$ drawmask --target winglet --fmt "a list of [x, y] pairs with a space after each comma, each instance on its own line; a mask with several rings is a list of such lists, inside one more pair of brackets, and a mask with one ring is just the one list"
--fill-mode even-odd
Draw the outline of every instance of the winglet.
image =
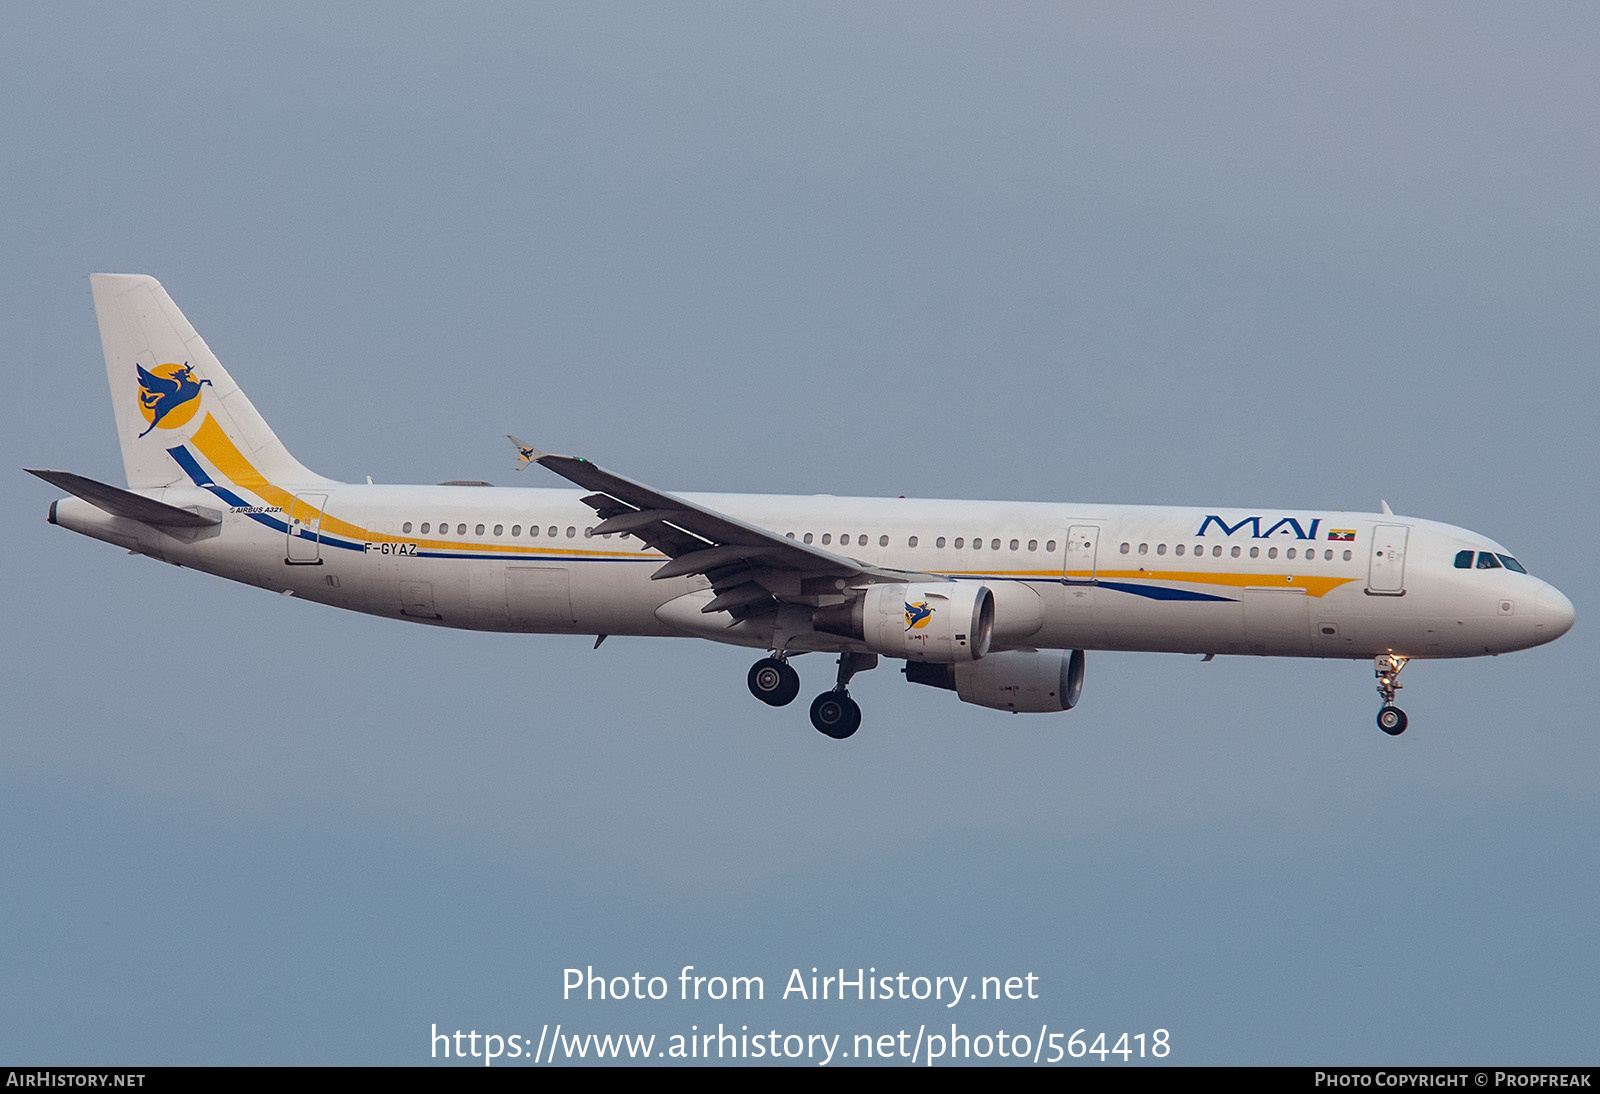
[[1392, 510], [1386, 500], [1380, 499], [1381, 508], [1383, 515], [1392, 516], [1394, 515]]
[[507, 437], [517, 449], [518, 457], [516, 468], [519, 470], [531, 463], [539, 460], [545, 456], [543, 452], [514, 436], [508, 434]]

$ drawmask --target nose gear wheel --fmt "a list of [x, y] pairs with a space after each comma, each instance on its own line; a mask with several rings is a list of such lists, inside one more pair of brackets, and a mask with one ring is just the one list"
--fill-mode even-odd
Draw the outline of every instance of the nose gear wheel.
[[1402, 686], [1398, 681], [1399, 674], [1408, 662], [1407, 658], [1391, 654], [1375, 657], [1375, 675], [1378, 681], [1377, 689], [1383, 700], [1383, 705], [1377, 715], [1377, 725], [1385, 733], [1395, 737], [1404, 733], [1408, 725], [1408, 719], [1404, 711], [1394, 705], [1395, 695]]

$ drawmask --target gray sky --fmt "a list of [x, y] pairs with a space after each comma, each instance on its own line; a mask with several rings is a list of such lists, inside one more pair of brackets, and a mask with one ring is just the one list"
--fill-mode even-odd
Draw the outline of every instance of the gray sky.
[[[1370, 664], [1090, 654], [1084, 702], [1068, 715], [1007, 717], [879, 671], [857, 678], [865, 728], [842, 747], [745, 692], [749, 652], [704, 643], [458, 634], [344, 614], [134, 558], [43, 523], [52, 491], [16, 470], [6, 479], [9, 619], [0, 768], [0, 1063], [424, 1062], [429, 1028], [676, 1033], [723, 1022], [848, 1036], [929, 1025], [1171, 1032], [1176, 1063], [1594, 1062], [1600, 747], [1581, 683], [1600, 654], [1590, 636], [1600, 268], [1600, 16], [1591, 5], [763, 6], [280, 5], [222, 8], [152, 5], [9, 6], [0, 17], [6, 328], [12, 350], [8, 466], [51, 466], [121, 481], [87, 273], [157, 275], [299, 459], [335, 478], [561, 485], [537, 470], [512, 477], [507, 431], [673, 489], [1376, 509], [1456, 522], [1502, 541], [1576, 603], [1579, 626], [1554, 646], [1492, 660], [1413, 665], [1403, 681], [1412, 731], [1395, 741], [1377, 731]], [[1041, 999], [952, 1012], [918, 1003], [834, 1006], [774, 1000], [791, 967], [1039, 977]], [[682, 965], [767, 978], [769, 1001], [744, 1007], [562, 1002], [562, 968], [675, 975]], [[831, 683], [831, 665], [803, 658], [805, 696]]]

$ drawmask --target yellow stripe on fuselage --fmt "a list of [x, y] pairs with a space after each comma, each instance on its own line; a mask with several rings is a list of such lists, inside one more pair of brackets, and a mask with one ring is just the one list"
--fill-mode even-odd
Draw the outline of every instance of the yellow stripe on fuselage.
[[[413, 543], [422, 548], [445, 550], [471, 550], [530, 555], [579, 554], [599, 558], [655, 559], [660, 556], [637, 552], [495, 544], [419, 538], [379, 532], [347, 522], [317, 509], [291, 493], [270, 483], [236, 447], [209, 413], [190, 439], [198, 451], [231, 483], [290, 513], [320, 515], [320, 530], [364, 541]], [[1303, 588], [1312, 597], [1320, 597], [1356, 578], [1296, 574], [1252, 572], [1160, 571], [1139, 569], [1068, 572], [1064, 577], [1089, 582], [1095, 579], [1183, 583], [1241, 588], [1248, 587]], [[1060, 570], [980, 570], [962, 571], [938, 570], [949, 577], [1062, 578]]]
[[362, 541], [416, 544], [419, 548], [488, 551], [529, 555], [564, 555], [581, 554], [594, 557], [641, 558], [638, 552], [564, 548], [553, 548], [428, 539], [379, 532], [342, 520], [308, 504], [305, 500], [269, 482], [238, 449], [211, 415], [207, 414], [205, 420], [192, 436], [191, 443], [231, 484], [250, 491], [269, 504], [281, 507], [286, 515], [292, 514], [308, 524], [320, 515], [320, 530]]
[[[1241, 588], [1278, 588], [1303, 589], [1312, 597], [1321, 597], [1332, 590], [1357, 579], [1350, 577], [1333, 577], [1314, 575], [1257, 572], [1225, 573], [1183, 571], [1107, 570], [1068, 572], [1064, 575], [1068, 581], [1076, 580], [1086, 585], [1097, 579], [1112, 581], [1145, 581], [1165, 584], [1184, 583]], [[939, 570], [941, 574], [954, 577], [1043, 577], [1060, 579], [1063, 575], [1058, 570], [1001, 571], [985, 570], [960, 571]]]

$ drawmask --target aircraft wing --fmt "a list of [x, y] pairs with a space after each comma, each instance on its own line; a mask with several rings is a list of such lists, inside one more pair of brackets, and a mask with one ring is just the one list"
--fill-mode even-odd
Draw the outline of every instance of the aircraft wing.
[[[765, 613], [779, 601], [813, 602], [816, 595], [838, 594], [840, 578], [848, 585], [903, 582], [917, 574], [875, 567], [787, 537], [607, 471], [582, 458], [533, 452], [534, 461], [593, 493], [581, 499], [603, 519], [594, 529], [594, 534], [623, 533], [633, 535], [670, 559], [651, 576], [657, 580], [701, 573], [709, 580], [717, 596], [702, 609], [706, 614], [727, 610], [738, 620]], [[827, 579], [825, 589], [807, 586], [810, 579]]]

